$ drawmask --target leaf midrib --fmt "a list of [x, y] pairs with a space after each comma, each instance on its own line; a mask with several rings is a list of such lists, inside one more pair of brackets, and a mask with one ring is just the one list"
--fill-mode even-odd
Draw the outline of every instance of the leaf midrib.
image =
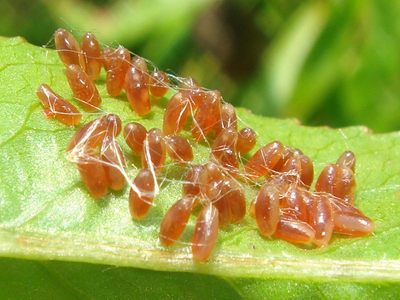
[[136, 240], [141, 244], [140, 248], [132, 247], [132, 241], [131, 237], [128, 244], [122, 245], [120, 236], [118, 244], [112, 241], [108, 242], [90, 238], [84, 235], [74, 234], [73, 237], [66, 235], [32, 232], [0, 228], [0, 256], [42, 259], [54, 259], [64, 261], [68, 261], [98, 263], [128, 267], [148, 268], [154, 270], [192, 272], [232, 277], [285, 278], [298, 278], [318, 280], [330, 279], [353, 280], [364, 282], [373, 282], [377, 280], [387, 282], [398, 282], [400, 278], [400, 262], [396, 260], [362, 261], [361, 260], [309, 259], [290, 257], [285, 258], [252, 256], [246, 255], [224, 255], [223, 250], [216, 254], [212, 261], [206, 264], [198, 264], [193, 262], [191, 252], [186, 248], [173, 252], [160, 248], [144, 247], [143, 240]]

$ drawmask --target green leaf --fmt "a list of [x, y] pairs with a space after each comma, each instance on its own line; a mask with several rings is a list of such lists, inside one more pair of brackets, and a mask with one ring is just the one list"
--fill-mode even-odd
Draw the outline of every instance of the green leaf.
[[[7, 259], [1, 260], [0, 282], [5, 285], [14, 277], [22, 281], [1, 289], [5, 296], [18, 298], [20, 284], [34, 284], [46, 286], [36, 295], [40, 299], [40, 292], [59, 294], [61, 289], [68, 290], [68, 295], [93, 297], [97, 291], [107, 299], [106, 283], [103, 287], [99, 282], [110, 282], [109, 288], [133, 293], [141, 287], [161, 298], [165, 293], [171, 298], [189, 292], [188, 285], [195, 291], [189, 298], [210, 296], [254, 298], [270, 297], [301, 298], [307, 296], [318, 298], [380, 297], [393, 295], [399, 291], [400, 273], [400, 218], [399, 188], [400, 174], [397, 164], [400, 158], [400, 133], [372, 135], [366, 128], [355, 127], [336, 130], [305, 127], [292, 120], [280, 120], [261, 117], [242, 109], [237, 109], [241, 122], [254, 128], [259, 133], [258, 146], [277, 139], [290, 146], [301, 149], [314, 160], [317, 174], [328, 162], [334, 161], [346, 148], [356, 152], [358, 161], [356, 178], [358, 185], [356, 205], [376, 222], [375, 235], [364, 238], [346, 238], [336, 235], [331, 244], [323, 249], [304, 249], [280, 240], [266, 240], [259, 236], [254, 220], [248, 217], [240, 224], [221, 231], [212, 261], [205, 264], [193, 263], [187, 243], [194, 224], [189, 224], [184, 242], [171, 249], [162, 248], [157, 238], [160, 221], [170, 205], [180, 197], [182, 169], [170, 165], [165, 176], [173, 180], [165, 181], [148, 218], [141, 222], [132, 221], [127, 206], [128, 188], [120, 193], [112, 193], [100, 202], [93, 201], [81, 182], [75, 166], [66, 160], [65, 148], [75, 129], [44, 118], [34, 90], [44, 81], [66, 98], [73, 99], [63, 72], [63, 67], [54, 51], [29, 45], [22, 38], [0, 39], [0, 171], [0, 256], [42, 261], [41, 262]], [[106, 95], [104, 81], [97, 84], [103, 99], [102, 110], [119, 114], [123, 121], [140, 121], [148, 128], [161, 126], [164, 101], [155, 106], [149, 117], [141, 118], [131, 111], [123, 96], [114, 100]], [[205, 145], [195, 145], [196, 163], [208, 160], [209, 150]], [[132, 157], [128, 156], [129, 174], [132, 178], [137, 171]], [[254, 195], [254, 191], [248, 190], [248, 203]], [[85, 121], [93, 119], [96, 115], [85, 115]], [[208, 288], [219, 293], [206, 295]], [[103, 264], [129, 268], [110, 267], [111, 271]], [[176, 288], [170, 290], [167, 284], [175, 284]], [[69, 261], [51, 263], [47, 260]], [[154, 271], [174, 271], [169, 273], [160, 273]], [[174, 272], [191, 272], [184, 275]], [[121, 138], [121, 143], [126, 151], [126, 146]], [[102, 264], [97, 266], [84, 263]]]
[[[240, 299], [238, 294], [229, 283], [214, 276], [179, 272], [159, 272], [148, 270], [89, 264], [42, 261], [30, 261], [10, 259], [2, 259], [0, 263], [0, 296], [4, 299], [83, 299], [87, 298], [94, 299], [203, 299], [225, 299], [229, 300]], [[10, 282], [10, 278], [16, 278]]]
[[84, 298], [109, 299], [230, 299], [323, 299], [397, 299], [400, 292], [400, 285], [393, 283], [378, 284], [354, 283], [344, 281], [324, 282], [317, 283], [299, 280], [249, 278], [221, 278], [209, 275], [180, 272], [160, 272], [149, 270], [70, 262], [48, 261], [30, 261], [11, 259], [1, 259], [0, 264], [0, 295], [5, 299], [80, 299]]

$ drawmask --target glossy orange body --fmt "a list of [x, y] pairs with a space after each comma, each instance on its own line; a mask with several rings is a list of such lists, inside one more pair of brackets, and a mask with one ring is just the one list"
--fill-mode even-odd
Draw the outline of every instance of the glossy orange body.
[[221, 130], [219, 134], [215, 139], [212, 145], [211, 151], [212, 153], [212, 157], [216, 160], [225, 168], [229, 171], [234, 172], [238, 171], [239, 164], [237, 156], [235, 151], [238, 134], [234, 128], [229, 127]]
[[314, 229], [310, 225], [305, 222], [298, 220], [286, 217], [282, 217], [279, 221], [275, 232], [274, 237], [282, 239], [295, 244], [310, 244], [314, 241], [315, 233]]
[[315, 237], [314, 242], [318, 247], [322, 247], [327, 246], [331, 238], [333, 230], [334, 222], [334, 212], [328, 197], [324, 195], [315, 195], [309, 211], [309, 223], [315, 231]]
[[372, 233], [374, 229], [374, 224], [372, 220], [364, 215], [360, 210], [349, 203], [343, 202], [342, 200], [334, 198], [330, 198], [331, 203], [334, 213], [334, 231], [344, 235], [355, 236], [362, 236], [367, 235]]
[[279, 170], [288, 182], [299, 183], [300, 183], [300, 178], [302, 171], [300, 157], [297, 156], [293, 156], [286, 160], [281, 169], [282, 170]]
[[324, 192], [328, 193], [333, 194], [333, 189], [338, 177], [337, 174], [338, 170], [340, 167], [336, 165], [332, 164], [330, 164], [323, 169], [320, 175], [317, 180], [315, 188], [316, 193], [317, 192]]
[[275, 165], [274, 167], [274, 171], [281, 172], [284, 164], [295, 155], [301, 155], [302, 153], [300, 150], [294, 149], [288, 147], [284, 147], [279, 160]]
[[352, 169], [346, 167], [342, 167], [338, 173], [340, 174], [338, 178], [338, 183], [333, 189], [333, 195], [344, 200], [345, 202], [349, 203], [354, 204], [355, 197], [356, 183], [354, 174], [352, 170]]
[[314, 169], [313, 164], [310, 158], [297, 149], [293, 149], [285, 147], [280, 160], [274, 167], [275, 171], [283, 173], [282, 175], [285, 177], [285, 180], [301, 185], [309, 190], [309, 188], [313, 180], [314, 173]]
[[209, 187], [217, 190], [208, 194], [214, 194], [214, 198], [210, 200], [213, 204], [218, 210], [219, 220], [219, 226], [224, 226], [230, 223], [236, 223], [241, 221], [244, 217], [246, 210], [246, 205], [244, 192], [242, 188], [236, 181], [228, 177], [223, 180], [209, 186]]
[[300, 155], [301, 171], [300, 178], [302, 185], [308, 189], [309, 189], [313, 181], [314, 177], [314, 166], [312, 161], [309, 157], [305, 155]]
[[128, 50], [121, 46], [116, 49], [108, 48], [103, 49], [104, 65], [107, 73], [106, 78], [106, 85], [107, 91], [110, 96], [115, 97], [119, 95], [124, 85], [125, 81], [126, 74], [131, 63], [131, 56]]
[[236, 182], [232, 179], [230, 178], [226, 180], [227, 184], [226, 185], [229, 189], [225, 195], [229, 200], [230, 206], [230, 222], [233, 223], [237, 223], [242, 221], [245, 216], [246, 212], [246, 206], [245, 193], [243, 188]]
[[136, 58], [132, 64], [132, 66], [128, 68], [125, 79], [125, 89], [127, 97], [131, 107], [138, 115], [143, 116], [151, 112], [151, 106], [149, 88], [149, 77], [146, 63], [144, 61], [142, 58]]
[[99, 145], [104, 136], [106, 128], [105, 124], [99, 119], [94, 120], [87, 123], [77, 130], [71, 139], [67, 147], [67, 151], [72, 151], [78, 144], [80, 148], [81, 147], [85, 147], [87, 146], [91, 148]]
[[280, 160], [284, 151], [284, 147], [279, 141], [275, 141], [262, 147], [252, 156], [246, 164], [244, 168], [247, 175], [251, 177], [255, 177], [266, 176], [270, 175], [271, 171]]
[[201, 165], [192, 165], [189, 170], [184, 179], [182, 191], [183, 196], [195, 196], [199, 195], [201, 191], [200, 180], [200, 176], [204, 169], [205, 168]]
[[55, 118], [62, 123], [66, 125], [73, 126], [79, 124], [81, 120], [82, 116], [78, 109], [76, 107], [56, 93], [46, 84], [41, 84], [38, 88], [36, 94], [39, 99], [44, 107], [44, 113], [46, 117], [51, 118]]
[[188, 140], [180, 136], [176, 135], [170, 135], [166, 137], [165, 137], [167, 153], [171, 158], [172, 160], [183, 163], [183, 162], [187, 162], [192, 161], [194, 157], [193, 154], [192, 147], [188, 141]]
[[286, 180], [300, 185], [309, 189], [313, 179], [313, 165], [311, 160], [306, 156], [302, 154], [293, 154], [290, 158], [286, 160], [282, 167], [279, 171], [282, 172]]
[[102, 117], [103, 121], [104, 122], [105, 122], [107, 129], [107, 134], [112, 135], [115, 137], [119, 135], [121, 131], [122, 127], [122, 123], [121, 120], [118, 115], [114, 114], [110, 113], [112, 114], [107, 114]]
[[151, 73], [151, 76], [149, 82], [149, 89], [152, 96], [157, 97], [162, 97], [168, 92], [169, 88], [168, 83], [169, 85], [169, 79], [166, 73], [162, 71], [158, 70], [155, 70], [155, 71]]
[[85, 70], [89, 77], [93, 81], [98, 79], [100, 74], [101, 68], [103, 64], [103, 60], [101, 48], [94, 34], [87, 32], [82, 38], [81, 43], [81, 47], [85, 62], [86, 68]]
[[99, 109], [101, 104], [101, 99], [98, 91], [95, 85], [88, 76], [79, 66], [75, 65], [68, 65], [66, 69], [66, 74], [69, 85], [73, 93], [74, 98], [78, 100], [86, 111], [91, 112], [95, 111]]
[[221, 111], [220, 113], [221, 115], [219, 124], [217, 124], [216, 129], [217, 134], [219, 134], [221, 130], [229, 128], [231, 128], [236, 131], [237, 131], [237, 118], [235, 109], [232, 104], [228, 103], [223, 103], [221, 106]]
[[[105, 196], [110, 188], [114, 190], [121, 190], [125, 183], [125, 180], [122, 174], [125, 163], [124, 154], [114, 138], [121, 132], [121, 120], [117, 115], [109, 114], [88, 123], [75, 133], [69, 144], [67, 149], [73, 157], [73, 159], [77, 164], [83, 181], [87, 187], [91, 195], [95, 198], [99, 198]], [[97, 155], [98, 147], [101, 143], [100, 154]], [[119, 170], [117, 167], [121, 167]]]
[[282, 191], [280, 206], [285, 213], [293, 218], [298, 219], [304, 222], [308, 222], [308, 208], [306, 203], [304, 202], [303, 197], [304, 191], [297, 186], [290, 186], [288, 190]]
[[265, 183], [261, 188], [257, 196], [256, 200], [254, 204], [254, 212], [256, 221], [261, 235], [268, 237], [272, 236], [275, 232], [278, 224], [280, 214], [279, 205], [279, 192], [275, 186]]
[[215, 246], [218, 236], [218, 211], [210, 202], [201, 210], [198, 216], [194, 230], [192, 241], [192, 252], [194, 260], [201, 262], [204, 262], [208, 260]]
[[109, 184], [110, 189], [117, 191], [122, 189], [125, 185], [126, 180], [123, 174], [126, 164], [124, 155], [122, 150], [118, 143], [113, 135], [107, 134], [104, 138], [100, 150], [101, 158], [104, 163], [103, 165], [106, 173]]
[[343, 201], [350, 203], [354, 203], [355, 192], [356, 184], [353, 171], [349, 168], [340, 166], [336, 164], [330, 164], [322, 171], [316, 183], [315, 190], [318, 192], [324, 192], [329, 193], [338, 198], [343, 199]]
[[90, 158], [88, 157], [85, 162], [79, 163], [77, 164], [82, 180], [90, 194], [93, 198], [98, 199], [104, 196], [108, 193], [108, 181], [106, 173], [102, 163], [99, 157], [95, 156], [91, 156]]
[[204, 165], [199, 177], [199, 183], [201, 191], [202, 196], [211, 199], [215, 198], [218, 194], [220, 190], [213, 188], [213, 185], [219, 184], [222, 180], [226, 178], [225, 174], [222, 171], [219, 164], [212, 161], [210, 161]]
[[190, 102], [193, 111], [197, 109], [204, 100], [204, 99], [207, 95], [207, 92], [203, 90], [193, 78], [189, 77], [188, 78], [184, 78], [181, 82], [179, 91], [183, 94], [185, 98], [187, 98]]
[[190, 102], [188, 98], [181, 93], [177, 93], [172, 97], [168, 103], [164, 113], [163, 126], [163, 131], [166, 135], [179, 133], [184, 127], [186, 123], [189, 114], [191, 110], [190, 106]]
[[346, 167], [351, 169], [353, 172], [354, 174], [355, 170], [356, 161], [355, 154], [351, 151], [345, 151], [338, 159], [336, 163], [338, 165], [342, 167]]
[[132, 58], [131, 64], [129, 65], [134, 66], [139, 70], [142, 71], [143, 75], [149, 78], [148, 69], [147, 63], [144, 58], [137, 55], [134, 55]]
[[76, 40], [73, 35], [64, 29], [61, 28], [56, 30], [54, 34], [55, 46], [58, 54], [62, 62], [67, 66], [73, 64], [80, 66], [81, 68], [85, 70], [85, 62], [84, 57], [78, 42]]
[[240, 175], [239, 168], [239, 162], [236, 154], [234, 150], [228, 147], [225, 151], [221, 152], [219, 158], [218, 156], [218, 160], [221, 166], [224, 170], [226, 172], [227, 172], [236, 178]]
[[147, 131], [144, 126], [136, 122], [131, 122], [127, 124], [126, 124], [124, 128], [124, 137], [126, 142], [129, 147], [136, 155], [141, 156], [143, 153], [143, 144], [147, 134]]
[[71, 139], [66, 151], [70, 151], [78, 145], [81, 150], [85, 149], [94, 148], [100, 145], [107, 132], [109, 132], [116, 136], [120, 133], [121, 129], [121, 120], [117, 115], [113, 114], [109, 114], [89, 122], [80, 128], [74, 135]]
[[371, 234], [374, 230], [374, 225], [371, 219], [367, 217], [362, 214], [352, 213], [336, 212], [334, 215], [334, 231], [338, 233], [346, 235], [360, 237], [358, 236], [363, 236]]
[[147, 169], [143, 169], [139, 171], [132, 184], [134, 188], [131, 187], [129, 197], [129, 207], [131, 215], [135, 220], [140, 220], [146, 217], [152, 205], [155, 195], [156, 183], [157, 185], [156, 179], [151, 171]]
[[232, 128], [227, 128], [222, 130], [220, 130], [222, 131], [218, 134], [213, 143], [211, 149], [214, 156], [218, 157], [219, 155], [218, 153], [225, 151], [227, 148], [234, 149], [235, 149], [238, 136], [237, 131]]
[[199, 141], [205, 139], [208, 134], [216, 129], [220, 121], [221, 111], [221, 96], [219, 91], [209, 91], [203, 101], [199, 106], [193, 117], [193, 122], [191, 130], [192, 135], [195, 139]]
[[159, 128], [153, 128], [148, 132], [144, 141], [143, 147], [143, 151], [142, 162], [143, 167], [148, 168], [154, 169], [157, 173], [161, 172], [162, 168], [163, 168], [166, 157], [166, 147], [163, 134]]
[[250, 151], [255, 146], [256, 142], [257, 136], [254, 130], [250, 128], [247, 127], [242, 129], [238, 132], [238, 137], [236, 147], [236, 151], [239, 153], [244, 154]]
[[175, 243], [179, 238], [183, 232], [186, 226], [193, 208], [193, 198], [189, 197], [184, 197], [172, 205], [165, 215], [161, 223], [160, 228], [159, 239], [161, 243], [165, 246], [169, 246]]

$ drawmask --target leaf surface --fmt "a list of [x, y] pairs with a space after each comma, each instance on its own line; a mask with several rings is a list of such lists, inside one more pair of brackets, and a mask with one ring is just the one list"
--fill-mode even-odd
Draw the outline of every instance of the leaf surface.
[[[287, 145], [301, 149], [314, 160], [317, 174], [327, 163], [332, 162], [346, 149], [353, 150], [358, 158], [356, 176], [358, 184], [356, 205], [375, 221], [376, 227], [374, 235], [364, 238], [346, 238], [336, 235], [328, 247], [321, 249], [303, 249], [283, 241], [263, 239], [258, 233], [254, 220], [247, 216], [241, 224], [221, 230], [213, 258], [208, 264], [196, 264], [192, 260], [188, 243], [194, 223], [190, 223], [181, 243], [170, 249], [163, 248], [157, 240], [159, 225], [167, 209], [180, 197], [183, 169], [171, 165], [165, 175], [169, 180], [163, 182], [160, 193], [149, 216], [142, 222], [132, 221], [128, 209], [128, 188], [120, 193], [111, 193], [103, 201], [93, 201], [81, 182], [75, 166], [66, 159], [65, 148], [75, 129], [44, 118], [40, 104], [35, 95], [37, 85], [47, 82], [55, 91], [69, 99], [73, 99], [55, 51], [30, 45], [20, 38], [0, 38], [0, 193], [0, 256], [40, 260], [54, 260], [114, 265], [120, 267], [137, 267], [125, 269], [142, 274], [149, 272], [135, 268], [163, 271], [202, 273], [219, 277], [207, 277], [211, 285], [227, 287], [228, 292], [247, 298], [259, 298], [267, 293], [283, 296], [292, 293], [301, 297], [301, 289], [307, 287], [311, 294], [318, 297], [326, 296], [329, 288], [338, 295], [354, 286], [360, 287], [355, 294], [383, 289], [384, 294], [396, 289], [400, 280], [400, 211], [399, 184], [400, 134], [396, 133], [374, 135], [361, 127], [339, 129], [303, 127], [293, 120], [278, 120], [258, 116], [238, 108], [241, 126], [251, 126], [259, 133], [258, 146], [277, 139]], [[97, 84], [103, 99], [102, 110], [119, 114], [123, 122], [140, 121], [146, 128], [161, 127], [165, 99], [155, 106], [149, 117], [141, 118], [132, 112], [124, 96], [114, 99], [107, 96], [104, 81]], [[209, 148], [205, 145], [194, 145], [197, 163], [208, 161]], [[138, 169], [137, 161], [128, 155], [129, 175], [133, 178]], [[76, 263], [78, 270], [97, 267]], [[20, 262], [22, 268], [33, 266], [36, 262]], [[195, 284], [199, 275], [192, 274], [187, 276]], [[254, 195], [254, 190], [248, 190], [248, 204]], [[84, 122], [93, 119], [97, 115], [85, 115]], [[180, 273], [170, 273], [173, 278], [181, 278]], [[332, 282], [339, 279], [342, 284], [335, 286]], [[127, 147], [121, 138], [122, 147], [128, 152]], [[4, 259], [4, 264], [12, 264], [9, 259]], [[68, 267], [67, 263], [53, 263]]]

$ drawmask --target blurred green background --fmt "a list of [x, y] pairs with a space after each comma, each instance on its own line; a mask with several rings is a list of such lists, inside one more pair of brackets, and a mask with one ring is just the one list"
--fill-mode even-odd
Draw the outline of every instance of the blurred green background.
[[280, 0], [227, 0], [223, 1], [201, 0], [93, 0], [89, 1], [67, 0], [0, 1], [0, 35], [8, 36], [23, 35], [29, 42], [39, 45], [52, 45], [51, 36], [56, 28], [63, 27], [69, 29], [78, 37], [86, 31], [93, 31], [102, 43], [109, 45], [122, 44], [134, 52], [149, 59], [162, 69], [184, 76], [192, 76], [205, 87], [221, 90], [225, 99], [239, 106], [247, 107], [255, 113], [269, 116], [298, 118], [303, 124], [332, 126], [365, 125], [377, 132], [400, 130], [400, 1], [378, 0], [342, 0], [320, 1]]

